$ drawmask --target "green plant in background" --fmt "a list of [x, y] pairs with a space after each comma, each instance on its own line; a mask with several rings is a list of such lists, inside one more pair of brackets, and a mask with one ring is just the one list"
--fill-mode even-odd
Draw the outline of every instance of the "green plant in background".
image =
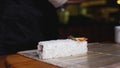
[[78, 4], [69, 4], [66, 6], [66, 10], [68, 10], [70, 14], [70, 16], [75, 16], [79, 15], [79, 8]]
[[65, 6], [61, 6], [61, 8], [59, 8], [57, 12], [59, 20], [60, 23], [64, 24], [68, 24], [69, 22], [70, 17], [73, 16], [75, 17], [76, 16], [82, 15], [86, 17], [91, 17], [91, 16], [88, 12], [88, 8], [84, 7], [80, 7], [80, 4], [68, 4]]
[[59, 22], [63, 24], [68, 24], [70, 14], [68, 10], [67, 10], [63, 7], [62, 7], [58, 10], [58, 14]]

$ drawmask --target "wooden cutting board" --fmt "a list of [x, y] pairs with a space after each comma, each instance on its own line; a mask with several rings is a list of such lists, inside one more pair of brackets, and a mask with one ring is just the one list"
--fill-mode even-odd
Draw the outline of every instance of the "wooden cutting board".
[[62, 58], [53, 59], [47, 60], [43, 60], [33, 59], [35, 58], [25, 56], [18, 54], [9, 55], [6, 59], [6, 63], [9, 68], [102, 68], [100, 67], [107, 68], [119, 68], [120, 66], [120, 44], [104, 43], [97, 43], [95, 44], [89, 44], [88, 46], [88, 50], [89, 50], [87, 55], [79, 56], [66, 57]]

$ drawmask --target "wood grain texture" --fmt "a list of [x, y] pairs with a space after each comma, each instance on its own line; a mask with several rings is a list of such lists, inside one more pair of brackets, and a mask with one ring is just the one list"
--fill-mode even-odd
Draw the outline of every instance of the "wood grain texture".
[[7, 56], [8, 55], [1, 55], [0, 58], [0, 68], [6, 68], [5, 65], [5, 60]]
[[59, 67], [49, 64], [42, 62], [32, 59], [26, 57], [16, 54], [12, 55], [9, 55], [6, 59], [7, 66], [10, 68], [59, 68]]

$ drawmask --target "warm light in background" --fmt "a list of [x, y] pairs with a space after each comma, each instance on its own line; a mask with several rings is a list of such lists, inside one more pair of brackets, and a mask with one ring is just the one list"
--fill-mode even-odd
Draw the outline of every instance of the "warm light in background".
[[117, 0], [117, 4], [120, 4], [120, 0]]

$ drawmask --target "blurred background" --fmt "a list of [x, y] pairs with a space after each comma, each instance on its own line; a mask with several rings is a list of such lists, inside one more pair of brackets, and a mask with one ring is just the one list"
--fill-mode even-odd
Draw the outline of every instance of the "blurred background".
[[120, 12], [119, 14], [120, 10], [120, 0], [68, 0], [68, 2], [59, 8], [57, 11], [58, 16], [59, 20], [59, 37], [61, 38], [65, 38], [69, 35], [78, 36], [82, 36], [87, 37], [89, 42], [114, 42], [114, 27], [119, 25], [120, 23]]

